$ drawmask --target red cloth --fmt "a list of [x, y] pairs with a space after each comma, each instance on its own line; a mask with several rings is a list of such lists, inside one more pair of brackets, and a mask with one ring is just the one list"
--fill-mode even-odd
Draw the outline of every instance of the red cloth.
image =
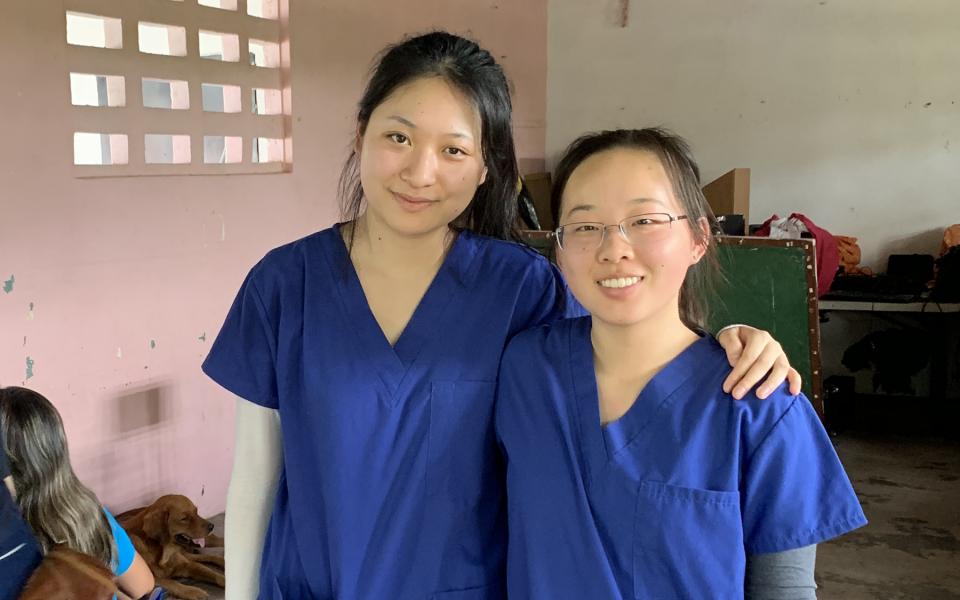
[[[789, 218], [802, 222], [815, 240], [818, 290], [818, 297], [822, 296], [828, 292], [835, 277], [840, 261], [837, 241], [828, 231], [816, 225], [805, 215], [798, 213], [792, 213]], [[756, 231], [755, 236], [768, 237], [770, 233], [770, 223], [780, 217], [775, 214]]]

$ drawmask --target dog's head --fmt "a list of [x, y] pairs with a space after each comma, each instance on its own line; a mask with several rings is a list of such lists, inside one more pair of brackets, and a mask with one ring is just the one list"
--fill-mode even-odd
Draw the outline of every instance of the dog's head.
[[214, 525], [209, 521], [199, 516], [196, 505], [186, 497], [181, 495], [167, 495], [161, 497], [143, 511], [143, 533], [149, 538], [165, 546], [172, 543], [188, 547], [200, 547], [200, 541], [212, 532]]

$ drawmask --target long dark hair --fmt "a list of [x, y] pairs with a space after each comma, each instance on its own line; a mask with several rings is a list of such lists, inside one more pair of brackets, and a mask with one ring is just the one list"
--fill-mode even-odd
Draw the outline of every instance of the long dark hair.
[[[469, 206], [452, 225], [455, 229], [469, 229], [479, 234], [502, 239], [518, 239], [516, 229], [519, 170], [517, 165], [511, 122], [512, 109], [507, 78], [490, 53], [471, 40], [442, 31], [436, 31], [406, 39], [383, 50], [372, 71], [358, 106], [357, 129], [360, 136], [364, 135], [372, 112], [400, 86], [421, 78], [440, 77], [471, 100], [479, 113], [481, 124], [481, 150], [487, 173], [484, 183], [479, 186]], [[364, 196], [359, 175], [359, 155], [353, 148], [342, 170], [339, 183], [341, 220], [354, 222], [361, 212]]]
[[109, 523], [95, 494], [80, 482], [72, 469], [62, 420], [56, 408], [40, 393], [21, 387], [0, 388], [0, 429], [5, 447], [0, 449], [7, 452], [17, 493], [17, 503], [45, 553], [58, 544], [65, 544], [72, 549], [97, 558], [106, 566], [112, 568], [116, 566], [116, 546]]
[[[696, 243], [705, 245], [706, 252], [701, 261], [689, 268], [681, 288], [679, 298], [680, 318], [687, 327], [697, 330], [707, 330], [708, 306], [717, 284], [722, 277], [712, 233], [718, 228], [715, 217], [701, 190], [699, 169], [686, 140], [663, 128], [611, 130], [587, 134], [574, 141], [565, 151], [555, 170], [553, 187], [551, 191], [551, 212], [555, 223], [559, 223], [563, 194], [569, 178], [579, 165], [592, 155], [617, 148], [627, 148], [651, 152], [659, 158], [670, 180], [674, 193], [687, 217], [686, 222]], [[709, 232], [705, 233], [701, 227], [703, 221], [707, 222]]]

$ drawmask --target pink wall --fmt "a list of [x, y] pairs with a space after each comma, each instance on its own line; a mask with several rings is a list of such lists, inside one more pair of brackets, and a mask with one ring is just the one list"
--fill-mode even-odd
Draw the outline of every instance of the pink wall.
[[[28, 385], [47, 395], [63, 413], [77, 473], [112, 507], [120, 511], [171, 491], [194, 497], [205, 514], [223, 510], [232, 450], [232, 404], [228, 395], [198, 370], [246, 271], [270, 248], [331, 224], [336, 218], [335, 181], [351, 135], [353, 110], [373, 54], [384, 44], [407, 33], [439, 26], [476, 37], [498, 56], [514, 82], [518, 153], [532, 169], [543, 163], [546, 71], [546, 0], [520, 2], [291, 0], [294, 165], [291, 173], [262, 175], [78, 178], [72, 176], [71, 120], [63, 2], [7, 1], [0, 30], [4, 51], [0, 160], [0, 385]], [[3, 283], [13, 276], [12, 291], [5, 292]], [[27, 380], [28, 358], [32, 361], [32, 376]]]

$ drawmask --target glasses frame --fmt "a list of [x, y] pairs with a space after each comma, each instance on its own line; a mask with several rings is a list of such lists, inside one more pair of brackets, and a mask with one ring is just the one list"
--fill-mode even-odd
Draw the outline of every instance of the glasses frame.
[[664, 216], [668, 218], [667, 225], [672, 229], [673, 222], [688, 219], [688, 215], [680, 215], [676, 216], [663, 212], [652, 212], [628, 216], [617, 223], [608, 225], [600, 222], [591, 222], [589, 221], [569, 223], [558, 227], [549, 233], [551, 238], [555, 239], [560, 250], [566, 250], [561, 241], [562, 235], [564, 228], [581, 225], [596, 225], [601, 231], [601, 235], [600, 240], [595, 249], [599, 249], [603, 244], [606, 238], [606, 233], [609, 228], [616, 227], [618, 230], [622, 239], [631, 246], [637, 246], [638, 244], [630, 241], [624, 226], [626, 222], [649, 215], [653, 215]]

